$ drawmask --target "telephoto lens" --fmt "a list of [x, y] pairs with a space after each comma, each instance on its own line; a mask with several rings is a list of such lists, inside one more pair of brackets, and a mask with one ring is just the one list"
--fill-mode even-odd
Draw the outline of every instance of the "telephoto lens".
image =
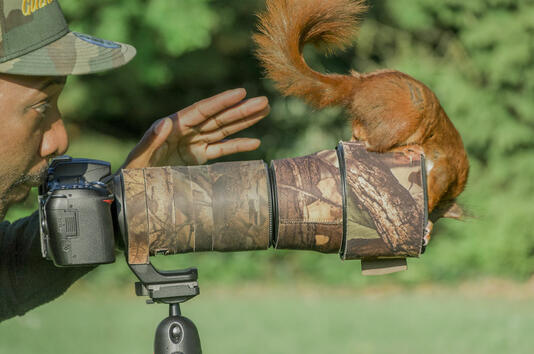
[[339, 253], [343, 259], [372, 259], [419, 256], [422, 250], [424, 231], [427, 221], [427, 215], [424, 158], [407, 157], [401, 153], [374, 153], [366, 151], [365, 146], [358, 142], [340, 142], [335, 150], [327, 150], [306, 156], [272, 161], [270, 167], [263, 161], [226, 162], [200, 166], [180, 166], [122, 170], [114, 182], [118, 219], [130, 264], [148, 264], [150, 256], [160, 254], [168, 255], [191, 252], [264, 250], [271, 246], [278, 249], [311, 250], [326, 253]]

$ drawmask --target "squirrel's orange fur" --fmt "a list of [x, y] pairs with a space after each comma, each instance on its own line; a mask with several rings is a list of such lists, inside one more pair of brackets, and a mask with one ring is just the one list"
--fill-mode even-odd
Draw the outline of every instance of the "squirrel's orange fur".
[[467, 180], [469, 165], [461, 137], [447, 116], [434, 93], [425, 85], [406, 74], [393, 70], [382, 70], [364, 74], [353, 72], [349, 75], [325, 74], [314, 71], [305, 62], [301, 51], [306, 43], [311, 43], [337, 49], [347, 47], [358, 30], [358, 18], [367, 8], [363, 0], [267, 0], [267, 10], [259, 15], [259, 33], [253, 37], [258, 47], [257, 55], [269, 76], [283, 94], [301, 97], [317, 108], [329, 106], [344, 106], [352, 119], [352, 139], [364, 141], [371, 152], [400, 151], [407, 154], [424, 153], [427, 163], [428, 204], [430, 212], [434, 210], [442, 216], [448, 210], [458, 212], [457, 206], [451, 207], [455, 198], [463, 191]]

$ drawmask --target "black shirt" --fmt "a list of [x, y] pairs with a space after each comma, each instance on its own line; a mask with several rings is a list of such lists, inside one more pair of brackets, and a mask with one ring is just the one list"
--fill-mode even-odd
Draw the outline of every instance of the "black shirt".
[[23, 315], [28, 311], [42, 304], [49, 302], [64, 293], [70, 285], [95, 267], [88, 267], [57, 268], [52, 262], [42, 258], [38, 225], [39, 219], [37, 211], [30, 216], [19, 220], [13, 223], [5, 222], [0, 223], [0, 322], [18, 315]]

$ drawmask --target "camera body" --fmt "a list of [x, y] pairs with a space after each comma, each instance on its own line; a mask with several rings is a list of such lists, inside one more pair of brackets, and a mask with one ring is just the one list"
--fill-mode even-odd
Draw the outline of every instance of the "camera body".
[[108, 162], [86, 159], [75, 159], [68, 156], [54, 158], [49, 166], [47, 179], [39, 188], [39, 206], [41, 245], [43, 257], [52, 260], [56, 266], [79, 266], [111, 263], [115, 261], [114, 229], [112, 214], [112, 205], [115, 197], [111, 191], [111, 168]]

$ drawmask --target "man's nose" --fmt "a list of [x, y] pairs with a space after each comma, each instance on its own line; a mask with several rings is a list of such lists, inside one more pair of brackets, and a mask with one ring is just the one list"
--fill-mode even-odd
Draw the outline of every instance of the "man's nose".
[[53, 121], [50, 126], [48, 130], [44, 133], [41, 145], [40, 152], [41, 157], [45, 158], [62, 155], [66, 152], [69, 144], [68, 139], [67, 133], [62, 119], [60, 117]]

